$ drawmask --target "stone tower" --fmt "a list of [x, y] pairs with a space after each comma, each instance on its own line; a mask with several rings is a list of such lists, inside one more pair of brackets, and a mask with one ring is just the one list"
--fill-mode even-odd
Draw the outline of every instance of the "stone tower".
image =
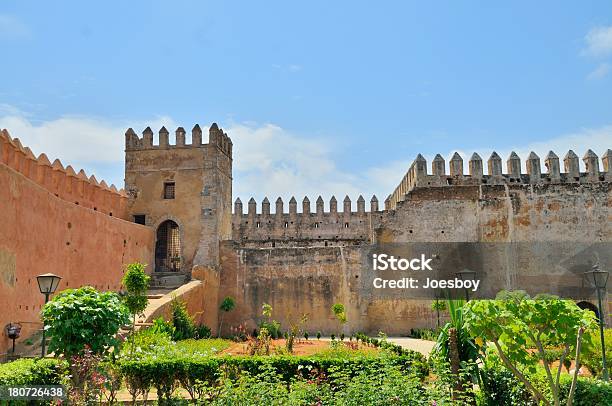
[[208, 143], [202, 143], [202, 130], [197, 124], [192, 128], [192, 143], [186, 143], [185, 130], [180, 126], [175, 132], [175, 144], [170, 143], [168, 130], [164, 127], [160, 128], [158, 144], [153, 142], [153, 131], [147, 126], [141, 139], [131, 128], [126, 131], [125, 158], [125, 186], [128, 197], [128, 213], [132, 221], [152, 227], [156, 233], [155, 256], [154, 275], [163, 277], [189, 275], [193, 267], [198, 265], [216, 268], [219, 264], [219, 241], [231, 239], [232, 163], [232, 141], [215, 123], [210, 127]]

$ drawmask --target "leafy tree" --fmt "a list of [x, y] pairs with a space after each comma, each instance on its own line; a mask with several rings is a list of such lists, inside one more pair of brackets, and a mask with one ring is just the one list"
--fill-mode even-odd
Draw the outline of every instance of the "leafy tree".
[[474, 382], [478, 380], [478, 370], [476, 366], [476, 362], [479, 356], [478, 347], [471, 338], [464, 324], [464, 300], [447, 300], [447, 306], [449, 310], [450, 321], [441, 329], [435, 346], [433, 350], [433, 358], [437, 361], [437, 366], [444, 370], [448, 364], [451, 369], [451, 375], [450, 379], [454, 380], [453, 387], [453, 396], [456, 401], [461, 397], [470, 396], [469, 390], [466, 394], [468, 380]]
[[223, 300], [219, 308], [222, 312], [219, 324], [218, 337], [220, 337], [221, 333], [222, 326], [223, 320], [225, 313], [227, 313], [231, 311], [235, 308], [235, 299], [232, 297], [228, 296], [223, 299]]
[[[575, 370], [567, 400], [567, 406], [572, 404], [578, 375], [583, 333], [595, 325], [594, 314], [587, 310], [582, 310], [574, 302], [547, 295], [537, 296], [531, 299], [524, 291], [506, 292], [502, 291], [495, 300], [477, 300], [467, 303], [464, 315], [465, 325], [473, 337], [493, 343], [502, 362], [526, 387], [538, 401], [546, 405], [552, 404], [544, 392], [529, 378], [536, 373], [538, 364], [542, 362], [546, 375], [545, 381], [552, 397], [552, 403], [556, 406], [560, 404], [560, 376], [565, 360], [574, 353]], [[562, 347], [559, 365], [555, 372], [552, 368], [552, 357], [547, 353]], [[535, 347], [535, 353], [528, 351]]]
[[344, 305], [340, 303], [335, 303], [337, 304], [332, 305], [331, 310], [334, 315], [341, 325], [341, 329], [344, 330], [344, 325], [346, 324], [347, 320], [346, 312], [345, 307]]
[[92, 287], [88, 286], [77, 289], [67, 289], [58, 294], [44, 306], [41, 313], [47, 330], [51, 338], [49, 346], [50, 350], [68, 357], [83, 355], [87, 347], [94, 354], [101, 354], [111, 347], [117, 344], [116, 335], [122, 325], [129, 323], [129, 310], [117, 294], [110, 292], [99, 292]]
[[126, 291], [124, 299], [126, 305], [132, 315], [132, 336], [135, 330], [137, 315], [142, 314], [148, 305], [147, 291], [149, 287], [150, 276], [145, 273], [145, 265], [138, 262], [126, 265], [126, 269], [122, 279], [122, 284]]

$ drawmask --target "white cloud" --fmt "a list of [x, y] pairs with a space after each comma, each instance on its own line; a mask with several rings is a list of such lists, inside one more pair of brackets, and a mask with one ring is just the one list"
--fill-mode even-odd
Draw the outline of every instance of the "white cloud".
[[26, 38], [31, 35], [30, 29], [21, 21], [17, 17], [5, 14], [0, 14], [0, 39], [5, 39]]
[[271, 200], [272, 206], [277, 197], [281, 196], [286, 204], [293, 194], [300, 203], [304, 196], [308, 196], [312, 203], [321, 194], [327, 201], [334, 193], [340, 202], [347, 193], [355, 200], [359, 192], [359, 179], [352, 175], [337, 168], [331, 156], [330, 141], [321, 139], [299, 137], [288, 132], [277, 126], [269, 124], [259, 126], [253, 125], [238, 124], [229, 126], [226, 130], [233, 140], [234, 148], [234, 195], [242, 198], [244, 204], [251, 196], [260, 201], [266, 196]]
[[585, 41], [587, 46], [584, 52], [590, 55], [597, 56], [603, 56], [612, 53], [612, 26], [603, 26], [599, 27], [596, 27], [590, 30], [585, 37]]
[[102, 169], [108, 184], [113, 183], [123, 187], [124, 137], [125, 130], [132, 125], [137, 131], [149, 125], [153, 128], [160, 128], [165, 124], [169, 129], [175, 126], [171, 118], [161, 117], [146, 121], [137, 120], [129, 122], [110, 122], [100, 119], [88, 117], [68, 116], [39, 123], [33, 122], [28, 115], [9, 105], [0, 105], [0, 128], [6, 128], [13, 138], [19, 138], [22, 144], [30, 148], [37, 157], [41, 153], [45, 153], [51, 161], [59, 157], [64, 166], [71, 165], [77, 171], [82, 168], [89, 174], [96, 173], [96, 177], [101, 181], [99, 173]]
[[602, 79], [607, 76], [610, 71], [611, 67], [609, 63], [600, 63], [594, 70], [588, 74], [587, 79], [590, 80], [597, 80]]

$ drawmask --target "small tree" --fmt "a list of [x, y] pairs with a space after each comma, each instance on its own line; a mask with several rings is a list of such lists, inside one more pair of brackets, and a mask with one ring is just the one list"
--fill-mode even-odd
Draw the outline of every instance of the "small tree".
[[[526, 387], [538, 401], [546, 405], [551, 405], [550, 399], [531, 381], [530, 375], [534, 373], [538, 364], [543, 364], [546, 375], [545, 381], [552, 396], [552, 403], [556, 406], [560, 404], [560, 376], [564, 361], [574, 353], [575, 369], [567, 401], [568, 406], [572, 404], [580, 362], [582, 339], [584, 332], [595, 325], [595, 315], [588, 310], [582, 310], [574, 302], [547, 295], [537, 296], [532, 299], [524, 291], [500, 292], [496, 300], [477, 300], [469, 302], [464, 313], [465, 326], [476, 339], [493, 343], [502, 362]], [[552, 357], [548, 356], [549, 351], [563, 348], [556, 372], [552, 368]], [[530, 346], [535, 347], [535, 355], [529, 351]]]
[[48, 349], [69, 358], [78, 355], [83, 355], [86, 349], [93, 354], [100, 354], [119, 343], [115, 337], [121, 326], [130, 322], [130, 311], [116, 293], [110, 292], [99, 292], [92, 287], [87, 286], [77, 289], [68, 289], [59, 293], [43, 307], [41, 314], [47, 330], [51, 338]]
[[344, 330], [344, 326], [347, 321], [347, 318], [344, 305], [340, 303], [335, 303], [331, 308], [332, 312], [341, 325], [341, 329]]
[[272, 319], [272, 313], [273, 309], [271, 305], [267, 303], [263, 303], [262, 308], [262, 315], [264, 319], [260, 321], [259, 325], [260, 329], [265, 327], [270, 334], [271, 338], [276, 339], [282, 337], [282, 333], [280, 330], [281, 324], [277, 321]]
[[186, 303], [178, 298], [174, 297], [171, 303], [172, 315], [172, 324], [174, 328], [172, 338], [176, 341], [188, 339], [195, 337], [196, 333], [196, 329], [194, 321], [192, 317], [187, 310]]
[[223, 320], [225, 313], [227, 313], [231, 311], [235, 308], [235, 301], [233, 297], [228, 296], [223, 299], [223, 300], [219, 308], [222, 312], [220, 319], [219, 325], [218, 336], [219, 338], [221, 336], [221, 332]]
[[147, 292], [149, 285], [150, 277], [145, 272], [146, 265], [137, 262], [126, 265], [126, 269], [122, 279], [122, 285], [126, 290], [126, 294], [124, 297], [124, 301], [132, 316], [132, 337], [135, 330], [137, 316], [143, 313], [148, 304]]
[[305, 314], [303, 314], [299, 321], [289, 321], [289, 331], [285, 333], [287, 341], [286, 342], [286, 349], [288, 353], [293, 353], [293, 346], [295, 338], [299, 335], [302, 330], [302, 328], [308, 320], [308, 316]]
[[444, 311], [447, 309], [446, 302], [441, 300], [438, 299], [440, 298], [436, 298], [432, 303], [431, 305], [431, 309], [435, 311], [436, 311], [437, 317], [437, 324], [438, 330], [440, 327], [440, 312]]

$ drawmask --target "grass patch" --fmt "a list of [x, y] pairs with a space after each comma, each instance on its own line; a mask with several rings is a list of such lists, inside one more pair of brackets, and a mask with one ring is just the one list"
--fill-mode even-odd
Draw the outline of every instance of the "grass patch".
[[233, 342], [225, 339], [213, 338], [215, 339], [199, 339], [201, 340], [192, 339], [184, 340], [176, 342], [176, 349], [182, 353], [189, 356], [209, 356], [214, 355], [230, 347]]

